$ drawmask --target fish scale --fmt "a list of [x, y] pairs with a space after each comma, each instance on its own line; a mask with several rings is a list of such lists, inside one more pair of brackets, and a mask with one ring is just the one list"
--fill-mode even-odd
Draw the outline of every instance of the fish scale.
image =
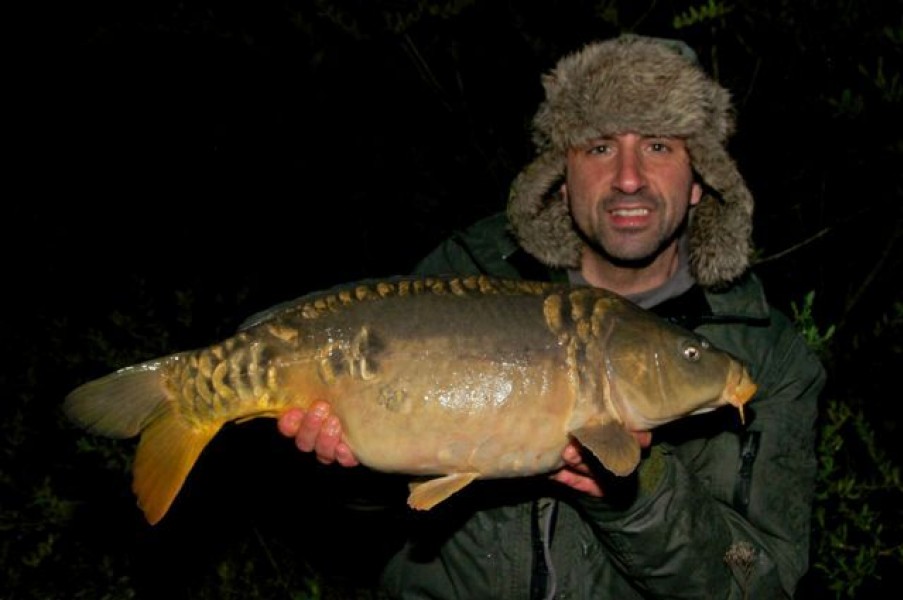
[[562, 465], [561, 452], [571, 438], [579, 441], [616, 475], [628, 475], [638, 464], [641, 450], [629, 430], [644, 429], [724, 405], [743, 406], [757, 389], [742, 365], [691, 332], [672, 325], [610, 292], [594, 288], [476, 276], [463, 278], [401, 278], [351, 285], [306, 296], [252, 317], [237, 335], [206, 347], [130, 366], [78, 387], [67, 396], [64, 408], [73, 421], [94, 433], [119, 438], [140, 435], [132, 486], [148, 521], [155, 524], [166, 514], [201, 452], [226, 422], [279, 416], [292, 407], [306, 408], [316, 400], [326, 401], [341, 422], [346, 442], [365, 467], [415, 476], [408, 502], [414, 509], [429, 509], [477, 479], [517, 477], [552, 471]]
[[172, 396], [179, 399], [180, 412], [188, 419], [197, 424], [203, 424], [206, 420], [219, 418], [229, 420], [241, 417], [247, 406], [255, 406], [262, 410], [277, 406], [279, 399], [276, 367], [266, 358], [266, 344], [243, 333], [221, 345], [182, 354], [182, 360], [169, 361], [163, 368], [163, 377], [174, 383], [168, 387]]

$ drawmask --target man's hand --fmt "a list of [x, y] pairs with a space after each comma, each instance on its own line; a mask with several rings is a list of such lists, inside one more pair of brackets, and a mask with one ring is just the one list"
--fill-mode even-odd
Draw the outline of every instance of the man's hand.
[[279, 430], [284, 436], [294, 438], [296, 446], [304, 452], [315, 452], [317, 460], [325, 464], [336, 462], [345, 467], [352, 467], [358, 465], [358, 461], [342, 438], [341, 424], [336, 416], [330, 414], [330, 405], [325, 402], [316, 402], [306, 410], [294, 408], [289, 410], [280, 417], [277, 424]]
[[[562, 457], [566, 464], [563, 468], [553, 474], [551, 478], [578, 491], [586, 493], [594, 497], [600, 498], [604, 496], [604, 491], [599, 484], [598, 480], [594, 477], [588, 465], [584, 462], [581, 452], [581, 447], [577, 442], [571, 441], [562, 452]], [[651, 444], [652, 434], [648, 431], [632, 432], [643, 449]]]

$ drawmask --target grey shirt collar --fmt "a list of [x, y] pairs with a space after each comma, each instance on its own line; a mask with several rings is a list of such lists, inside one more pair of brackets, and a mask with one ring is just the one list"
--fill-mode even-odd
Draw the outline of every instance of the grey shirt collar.
[[[686, 235], [680, 238], [678, 246], [678, 267], [675, 273], [665, 282], [660, 286], [637, 294], [627, 295], [626, 297], [642, 308], [648, 309], [662, 303], [667, 300], [681, 295], [690, 289], [695, 283], [690, 273], [688, 256], [689, 252], [688, 239]], [[576, 285], [589, 285], [578, 269], [569, 269], [568, 274], [569, 283]]]

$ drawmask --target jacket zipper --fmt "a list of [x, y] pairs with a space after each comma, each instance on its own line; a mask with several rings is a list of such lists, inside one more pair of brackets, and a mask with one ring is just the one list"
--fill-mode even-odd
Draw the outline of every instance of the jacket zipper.
[[734, 508], [745, 517], [749, 508], [751, 489], [751, 481], [754, 463], [758, 453], [761, 432], [755, 431], [746, 431], [741, 438], [740, 461], [733, 499]]

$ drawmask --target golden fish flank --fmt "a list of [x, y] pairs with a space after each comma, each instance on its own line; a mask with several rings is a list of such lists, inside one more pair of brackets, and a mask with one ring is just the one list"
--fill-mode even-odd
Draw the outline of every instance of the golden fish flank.
[[260, 410], [271, 409], [278, 401], [281, 390], [277, 382], [277, 368], [267, 361], [263, 342], [249, 340], [247, 334], [242, 333], [220, 344], [194, 352], [176, 356], [164, 368], [164, 379], [168, 397], [178, 399], [178, 408], [184, 418], [198, 423], [218, 418], [230, 419], [237, 411], [246, 411], [249, 407], [243, 404], [250, 401]]
[[742, 365], [689, 332], [669, 324], [608, 291], [541, 283], [475, 277], [392, 280], [311, 295], [254, 317], [244, 330], [218, 344], [128, 367], [75, 389], [64, 405], [72, 420], [93, 432], [114, 437], [141, 436], [134, 464], [133, 488], [149, 522], [155, 523], [164, 516], [202, 450], [225, 423], [259, 417], [277, 417], [291, 406], [307, 407], [313, 400], [326, 400], [340, 420], [348, 443], [362, 463], [372, 468], [427, 477], [411, 486], [410, 506], [427, 510], [478, 478], [513, 477], [547, 472], [561, 466], [560, 452], [572, 436], [593, 452], [605, 467], [622, 476], [633, 471], [641, 451], [629, 430], [647, 428], [728, 403], [740, 408], [754, 395], [755, 385]]

